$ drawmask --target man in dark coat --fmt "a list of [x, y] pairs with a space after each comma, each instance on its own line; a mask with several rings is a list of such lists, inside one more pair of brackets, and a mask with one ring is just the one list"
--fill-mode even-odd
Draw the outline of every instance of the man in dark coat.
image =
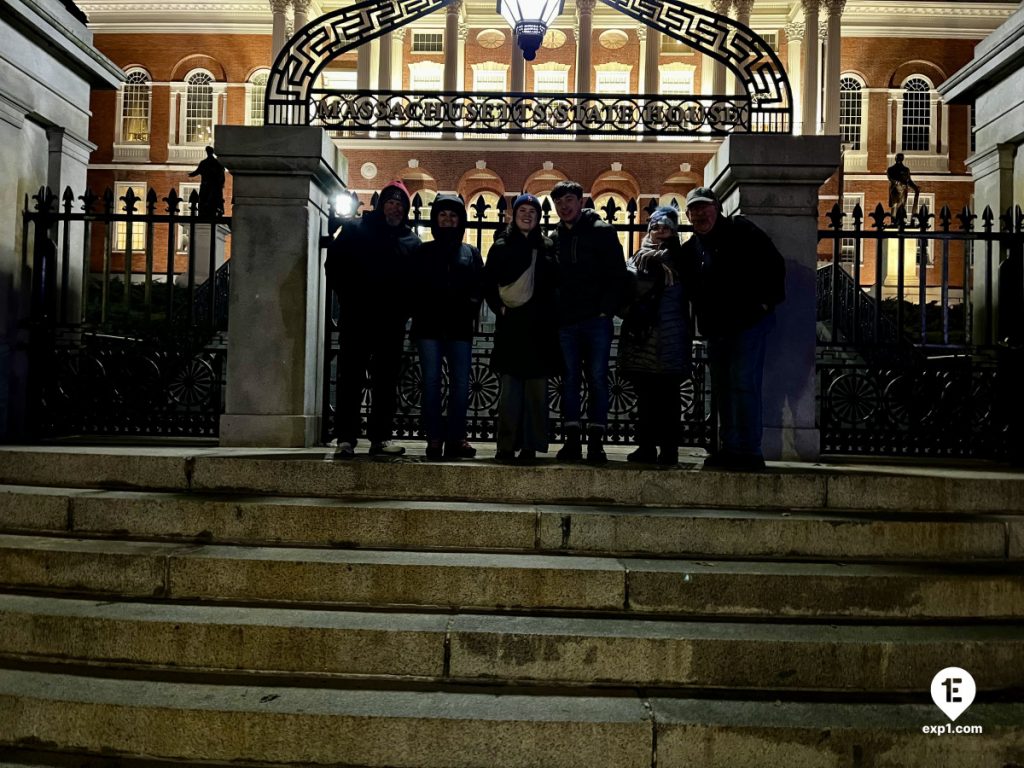
[[372, 401], [367, 430], [371, 455], [402, 455], [404, 448], [391, 444], [394, 416], [406, 325], [410, 312], [412, 253], [421, 242], [407, 224], [410, 196], [404, 184], [399, 180], [390, 182], [381, 190], [374, 210], [345, 223], [328, 250], [325, 268], [328, 285], [337, 295], [340, 303], [339, 326], [340, 351], [338, 356], [334, 427], [337, 444], [335, 458], [343, 459], [353, 457], [360, 430], [360, 412], [367, 371], [371, 375]]
[[688, 271], [696, 277], [692, 292], [699, 329], [707, 340], [713, 400], [719, 424], [719, 450], [704, 463], [706, 467], [760, 471], [765, 467], [762, 452], [762, 385], [767, 335], [775, 326], [774, 307], [785, 299], [785, 268], [783, 258], [767, 234], [742, 216], [724, 216], [716, 194], [708, 187], [697, 187], [687, 195], [686, 214], [694, 229], [694, 236], [683, 245], [683, 258], [690, 262]]
[[627, 276], [622, 246], [613, 227], [600, 219], [595, 210], [582, 208], [583, 188], [575, 182], [562, 181], [550, 193], [561, 223], [553, 235], [559, 278], [559, 334], [565, 367], [561, 402], [565, 443], [556, 456], [563, 461], [576, 461], [582, 458], [581, 388], [584, 375], [588, 386], [587, 462], [595, 464], [604, 463], [607, 459], [603, 446], [607, 426], [609, 403], [609, 357], [614, 329], [613, 317], [620, 305]]

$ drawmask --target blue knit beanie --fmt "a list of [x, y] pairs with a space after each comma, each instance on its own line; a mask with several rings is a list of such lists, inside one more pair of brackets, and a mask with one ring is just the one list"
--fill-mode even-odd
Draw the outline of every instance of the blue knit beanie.
[[659, 206], [651, 215], [648, 222], [648, 232], [656, 225], [664, 225], [674, 232], [678, 232], [679, 222], [679, 214], [678, 210], [671, 206]]
[[513, 218], [518, 207], [525, 204], [533, 206], [536, 210], [539, 217], [542, 213], [542, 208], [539, 199], [534, 195], [527, 193], [523, 193], [516, 198], [512, 206], [512, 210]]

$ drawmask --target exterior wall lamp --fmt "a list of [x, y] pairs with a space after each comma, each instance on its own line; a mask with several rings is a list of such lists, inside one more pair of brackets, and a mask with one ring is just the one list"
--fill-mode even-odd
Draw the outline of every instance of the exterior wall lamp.
[[511, 27], [526, 60], [531, 61], [535, 59], [537, 51], [549, 26], [563, 9], [564, 0], [497, 0], [497, 10]]

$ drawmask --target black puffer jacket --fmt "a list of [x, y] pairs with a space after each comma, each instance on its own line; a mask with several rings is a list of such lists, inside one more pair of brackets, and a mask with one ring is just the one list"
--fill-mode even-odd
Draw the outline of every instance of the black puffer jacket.
[[[525, 378], [543, 378], [561, 373], [562, 359], [558, 338], [555, 293], [557, 273], [551, 254], [551, 243], [536, 227], [527, 238], [511, 224], [495, 240], [489, 252], [485, 268], [488, 304], [496, 316], [494, 346], [491, 357], [492, 368], [499, 373]], [[499, 286], [514, 283], [529, 266], [535, 248], [537, 257], [533, 298], [517, 308], [506, 307], [499, 297]]]
[[[465, 206], [459, 197], [448, 195], [438, 195], [431, 208], [431, 230], [433, 240], [421, 244], [414, 254], [413, 310], [411, 335], [413, 339], [472, 340], [483, 294], [484, 267], [481, 255], [475, 247], [463, 243], [467, 219]], [[438, 217], [442, 210], [454, 211], [459, 217], [459, 226], [455, 228], [439, 228]]]
[[[631, 258], [627, 267], [636, 278], [636, 293], [623, 314], [617, 357], [617, 369], [625, 375], [638, 374], [659, 374], [676, 376], [682, 379], [690, 376], [691, 360], [691, 339], [687, 287], [690, 276], [686, 274], [680, 259], [682, 246], [674, 236], [661, 247], [646, 236], [640, 248]], [[673, 269], [673, 285], [667, 287], [663, 264]], [[643, 256], [648, 258], [646, 270], [639, 267]]]
[[420, 245], [420, 240], [405, 223], [394, 227], [388, 226], [381, 211], [375, 210], [366, 213], [359, 219], [352, 219], [344, 223], [340, 232], [328, 248], [325, 269], [328, 286], [337, 293], [340, 303], [340, 326], [343, 331], [353, 328], [363, 328], [368, 324], [385, 325], [391, 327], [404, 326], [411, 313], [411, 275], [413, 251]]
[[606, 222], [593, 209], [584, 209], [576, 223], [570, 229], [561, 223], [552, 235], [559, 273], [559, 312], [561, 325], [568, 325], [602, 315], [610, 317], [619, 309], [627, 276], [623, 251], [614, 228]]
[[699, 329], [704, 336], [711, 337], [733, 334], [751, 327], [774, 310], [775, 306], [785, 300], [785, 265], [783, 257], [766, 233], [742, 216], [727, 217], [720, 215], [712, 231], [704, 236], [693, 235], [682, 247], [682, 256], [695, 276], [692, 293]]

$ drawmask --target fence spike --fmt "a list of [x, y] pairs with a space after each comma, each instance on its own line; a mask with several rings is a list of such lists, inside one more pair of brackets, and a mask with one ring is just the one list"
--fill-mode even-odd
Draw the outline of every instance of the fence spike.
[[907, 225], [907, 212], [905, 206], [899, 205], [892, 216], [893, 222], [900, 231], [904, 231]]
[[824, 215], [831, 221], [831, 229], [836, 230], [842, 230], [842, 223], [845, 215], [839, 203], [835, 203], [829, 212]]
[[1006, 211], [999, 216], [1000, 226], [1000, 230], [1011, 232], [1013, 231], [1014, 223], [1013, 207], [1011, 206], [1006, 209]]
[[605, 213], [606, 221], [609, 223], [614, 223], [618, 213], [622, 208], [616, 204], [613, 197], [609, 197], [607, 203], [600, 209]]
[[986, 205], [982, 215], [982, 219], [984, 224], [984, 228], [986, 232], [991, 232], [995, 218], [995, 216], [990, 206]]
[[887, 214], [881, 203], [877, 203], [874, 210], [870, 215], [870, 217], [873, 221], [873, 227], [878, 230], [885, 229]]
[[65, 209], [70, 213], [71, 207], [75, 199], [75, 196], [69, 184], [65, 189], [63, 195], [63, 201]]
[[414, 194], [414, 195], [411, 201], [411, 205], [417, 218], [419, 213], [423, 206], [423, 200], [419, 192]]
[[916, 226], [922, 231], [926, 231], [928, 228], [930, 220], [934, 218], [934, 214], [930, 213], [927, 204], [923, 204], [918, 210], [917, 214], [915, 214]]
[[852, 214], [853, 218], [853, 230], [861, 230], [864, 218], [864, 212], [859, 202], [855, 204]]
[[198, 192], [195, 188], [190, 193], [188, 201], [190, 210], [190, 215], [197, 215], [198, 210], [199, 198]]
[[[486, 212], [491, 206], [486, 201], [482, 194], [480, 194], [475, 202], [471, 207], [478, 221], [482, 221], [484, 219]], [[503, 199], [503, 198], [499, 198], [499, 207]]]
[[971, 212], [970, 208], [968, 206], [964, 206], [961, 212], [956, 217], [960, 222], [961, 230], [965, 232], [973, 231], [973, 222], [977, 219], [977, 215]]
[[178, 215], [179, 211], [179, 207], [181, 200], [175, 188], [172, 187], [167, 196], [163, 198], [163, 201], [166, 205], [168, 214], [173, 215]]
[[114, 192], [111, 187], [107, 187], [104, 192], [103, 196], [104, 212], [108, 214], [112, 213], [114, 205]]
[[947, 203], [942, 208], [939, 215], [939, 220], [942, 226], [942, 230], [945, 234], [949, 232], [952, 218], [952, 213]]
[[[647, 206], [643, 210], [647, 213], [649, 217], [659, 206], [656, 198], [652, 197]], [[675, 199], [673, 198], [672, 204], [675, 205]]]
[[583, 202], [583, 207], [593, 209], [595, 205], [592, 197], [588, 196]]
[[1015, 208], [1015, 224], [1016, 228], [1015, 231], [1020, 234], [1024, 229], [1024, 212], [1019, 204]]
[[631, 197], [627, 203], [626, 209], [627, 213], [631, 214], [635, 214], [639, 209], [638, 204], [635, 198]]
[[129, 187], [125, 195], [119, 198], [125, 204], [124, 211], [127, 214], [135, 214], [135, 207], [139, 199], [133, 188]]
[[152, 215], [155, 211], [155, 207], [158, 200], [156, 191], [150, 186], [146, 198], [147, 205], [146, 206], [148, 214]]
[[552, 207], [549, 198], [545, 198], [542, 203], [542, 214], [550, 214]]
[[380, 195], [379, 192], [374, 192], [371, 198], [370, 205], [371, 203], [371, 209], [375, 209], [379, 200]]

